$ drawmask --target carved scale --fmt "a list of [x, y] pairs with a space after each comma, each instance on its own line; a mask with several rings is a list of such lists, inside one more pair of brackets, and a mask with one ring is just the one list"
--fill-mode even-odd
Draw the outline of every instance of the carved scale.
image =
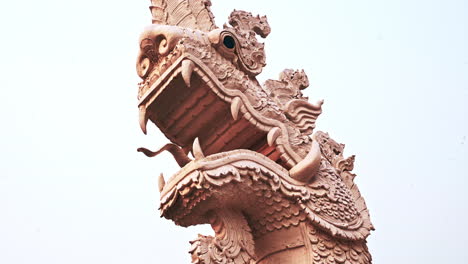
[[[258, 42], [257, 37], [266, 38], [270, 32], [267, 19], [244, 11], [233, 11], [229, 18], [229, 24], [220, 29], [214, 24], [210, 0], [152, 0], [150, 8], [154, 24], [145, 29], [140, 38], [140, 50], [137, 61], [137, 72], [143, 81], [139, 85], [140, 126], [145, 134], [148, 121], [154, 122], [171, 142], [155, 152], [142, 148], [138, 150], [151, 157], [165, 151], [171, 152], [182, 169], [168, 180], [161, 175], [159, 182], [161, 195], [160, 205], [161, 215], [183, 227], [210, 223], [215, 232], [215, 237], [201, 236], [191, 242], [192, 263], [293, 263], [297, 264], [322, 263], [371, 263], [371, 257], [366, 246], [366, 239], [373, 229], [365, 202], [353, 180], [356, 175], [352, 173], [354, 157], [343, 158], [344, 145], [336, 142], [323, 132], [313, 132], [323, 101], [312, 104], [300, 92], [310, 84], [304, 71], [284, 70], [278, 80], [269, 80], [261, 86], [256, 78], [265, 65], [264, 44]], [[190, 151], [194, 159], [188, 157]]]

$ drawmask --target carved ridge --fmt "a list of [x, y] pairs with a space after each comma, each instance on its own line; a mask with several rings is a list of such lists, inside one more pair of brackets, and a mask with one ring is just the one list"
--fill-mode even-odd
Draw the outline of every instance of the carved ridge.
[[[161, 205], [162, 215], [167, 217], [166, 212], [176, 201], [181, 193], [176, 190], [182, 190], [191, 186], [197, 186], [203, 189], [210, 189], [210, 186], [216, 187], [220, 187], [230, 183], [243, 181], [243, 177], [248, 176], [254, 181], [259, 181], [267, 183], [273, 191], [278, 191], [291, 199], [296, 200], [312, 222], [329, 231], [332, 235], [340, 237], [344, 239], [356, 240], [365, 239], [369, 234], [372, 227], [366, 213], [367, 208], [358, 213], [362, 216], [347, 224], [334, 221], [323, 216], [319, 216], [313, 208], [317, 208], [313, 200], [322, 197], [335, 198], [323, 189], [326, 185], [318, 186], [313, 186], [305, 185], [290, 178], [284, 170], [276, 164], [254, 152], [245, 150], [241, 150], [210, 156], [202, 160], [192, 162], [187, 167], [188, 171], [181, 170], [181, 174], [175, 176], [166, 186], [161, 194]], [[238, 170], [247, 170], [256, 172], [253, 175], [243, 174]], [[321, 172], [333, 171], [332, 167], [322, 167]], [[188, 216], [191, 212], [185, 211], [181, 216]], [[177, 177], [183, 178], [177, 183]], [[321, 162], [326, 166], [327, 162]], [[230, 161], [226, 164], [226, 159]]]

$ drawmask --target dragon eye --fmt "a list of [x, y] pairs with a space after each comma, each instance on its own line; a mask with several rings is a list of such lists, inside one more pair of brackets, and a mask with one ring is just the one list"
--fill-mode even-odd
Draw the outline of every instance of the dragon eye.
[[223, 43], [225, 47], [229, 49], [233, 49], [235, 46], [235, 41], [233, 37], [229, 36], [225, 36], [223, 40]]

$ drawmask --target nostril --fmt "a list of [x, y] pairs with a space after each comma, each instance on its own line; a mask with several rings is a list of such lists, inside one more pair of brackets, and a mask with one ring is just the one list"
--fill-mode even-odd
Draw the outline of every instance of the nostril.
[[228, 48], [229, 49], [233, 49], [235, 46], [235, 41], [233, 37], [229, 36], [225, 36], [223, 40], [223, 42], [224, 46]]

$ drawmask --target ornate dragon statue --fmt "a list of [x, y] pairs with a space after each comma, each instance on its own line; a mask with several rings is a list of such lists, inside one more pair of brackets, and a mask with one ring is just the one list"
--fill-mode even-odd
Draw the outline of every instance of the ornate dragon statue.
[[[313, 132], [323, 101], [312, 104], [300, 92], [310, 84], [304, 71], [284, 70], [278, 80], [268, 80], [262, 87], [256, 78], [265, 65], [264, 45], [256, 39], [268, 37], [270, 29], [266, 18], [242, 11], [233, 11], [229, 18], [229, 25], [219, 28], [215, 26], [209, 0], [152, 0], [150, 8], [154, 22], [140, 36], [140, 50], [137, 61], [137, 72], [143, 80], [139, 85], [140, 127], [146, 135], [147, 121], [154, 122], [171, 142], [155, 152], [142, 148], [138, 150], [150, 157], [166, 150], [172, 153], [182, 169], [168, 180], [161, 175], [159, 181], [161, 215], [183, 227], [209, 223], [215, 231], [215, 236], [200, 236], [191, 243], [192, 263], [296, 263], [371, 263], [371, 257], [366, 246], [366, 239], [373, 228], [365, 202], [353, 180], [356, 175], [352, 173], [354, 156], [343, 158], [344, 145], [336, 142], [323, 132]], [[190, 151], [194, 159], [189, 158]]]

